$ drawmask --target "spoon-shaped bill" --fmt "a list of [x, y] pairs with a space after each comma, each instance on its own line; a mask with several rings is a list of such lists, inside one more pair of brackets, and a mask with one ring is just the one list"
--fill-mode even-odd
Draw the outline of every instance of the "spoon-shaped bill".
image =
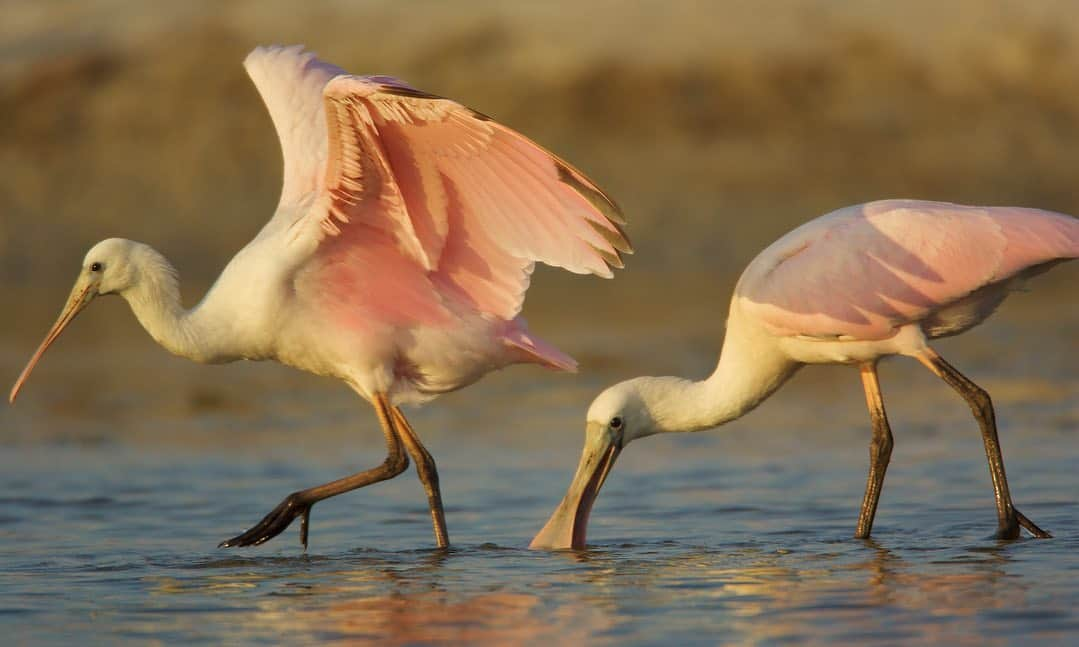
[[9, 402], [14, 402], [22, 386], [44, 353], [70, 323], [90, 302], [96, 295], [95, 285], [88, 281], [80, 279], [75, 285], [60, 315], [16, 381], [9, 395]]
[[[615, 438], [600, 429], [590, 429], [586, 434], [586, 443], [575, 475], [564, 498], [545, 525], [530, 543], [532, 549], [569, 549], [579, 550], [585, 547], [588, 520], [593, 505], [606, 478], [622, 449], [621, 438]], [[590, 427], [599, 423], [588, 423]]]

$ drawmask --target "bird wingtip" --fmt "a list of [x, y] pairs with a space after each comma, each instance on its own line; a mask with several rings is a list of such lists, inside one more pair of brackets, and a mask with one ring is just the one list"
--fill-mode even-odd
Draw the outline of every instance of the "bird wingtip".
[[292, 57], [305, 63], [318, 57], [315, 53], [307, 50], [305, 45], [301, 44], [286, 45], [278, 44], [270, 44], [266, 45], [258, 45], [251, 50], [244, 59], [243, 66], [249, 71], [257, 67], [264, 62], [281, 57]]

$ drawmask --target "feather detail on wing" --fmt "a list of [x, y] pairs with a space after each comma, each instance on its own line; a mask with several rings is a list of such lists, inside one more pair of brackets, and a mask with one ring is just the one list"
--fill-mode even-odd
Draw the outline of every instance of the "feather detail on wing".
[[744, 308], [776, 335], [868, 340], [888, 338], [902, 325], [917, 321], [984, 286], [1004, 280], [1034, 266], [1054, 260], [1079, 256], [1079, 221], [1068, 216], [1038, 210], [1001, 207], [977, 207], [921, 201], [884, 201], [849, 207], [811, 221], [787, 234], [760, 254], [745, 271], [735, 291]]
[[622, 267], [621, 255], [632, 250], [620, 226], [621, 218], [615, 203], [581, 173], [516, 132], [452, 101], [428, 95], [387, 77], [339, 76], [328, 83], [324, 90], [329, 141], [324, 193], [327, 211], [322, 224], [330, 235], [343, 235], [354, 217], [394, 233], [401, 249], [431, 275], [432, 284], [483, 312], [508, 320], [519, 312], [534, 262], [538, 261], [577, 272], [611, 276], [610, 267]]
[[[485, 315], [511, 321], [519, 312], [535, 261], [608, 278], [632, 249], [620, 225], [625, 224], [615, 203], [582, 173], [518, 133], [458, 103], [417, 90], [394, 78], [350, 76], [297, 47], [256, 48], [244, 64], [266, 103], [281, 142], [285, 163], [283, 190], [277, 213], [260, 235], [305, 242], [292, 248], [310, 250], [305, 281], [324, 271], [336, 294], [363, 281], [381, 281], [375, 260], [396, 253], [415, 267], [416, 279], [407, 285], [414, 296], [424, 284], [433, 306], [448, 298]], [[409, 266], [394, 261], [395, 272], [406, 272]], [[389, 292], [369, 298], [394, 299]]]

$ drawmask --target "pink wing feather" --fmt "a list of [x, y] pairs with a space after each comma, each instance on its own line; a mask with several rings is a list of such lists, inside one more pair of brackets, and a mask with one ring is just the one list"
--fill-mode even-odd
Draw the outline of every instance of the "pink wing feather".
[[[519, 313], [534, 262], [539, 261], [575, 272], [611, 276], [611, 267], [622, 267], [621, 254], [632, 252], [617, 205], [583, 174], [518, 133], [453, 101], [423, 93], [391, 77], [351, 77], [298, 48], [258, 48], [245, 63], [266, 102], [282, 141], [287, 175], [281, 205], [301, 204], [311, 194], [315, 199], [302, 218], [302, 232], [316, 227], [319, 240], [306, 280], [315, 272], [340, 294], [363, 282], [382, 283], [383, 270], [374, 275], [374, 258], [396, 253], [414, 265], [413, 289], [425, 284], [430, 304], [410, 312], [445, 315], [447, 298], [508, 322]], [[387, 284], [386, 293], [366, 294], [365, 305], [398, 299]], [[396, 308], [395, 321], [408, 314]], [[399, 263], [394, 263], [397, 273], [408, 271]]]
[[[380, 152], [381, 164], [393, 186], [391, 215], [402, 246], [430, 273], [439, 290], [464, 299], [480, 311], [508, 320], [518, 314], [535, 260], [577, 272], [611, 276], [610, 267], [622, 267], [621, 254], [632, 251], [620, 226], [621, 218], [616, 205], [585, 176], [523, 136], [453, 101], [428, 95], [386, 77], [345, 77], [334, 78], [324, 89], [331, 133], [326, 185], [334, 199], [329, 210], [338, 217], [363, 204], [354, 191], [364, 180], [350, 175], [345, 166], [351, 154]], [[335, 142], [360, 142], [359, 150], [335, 146]], [[335, 118], [342, 129], [335, 134]]]
[[826, 338], [881, 339], [894, 335], [896, 327], [919, 320], [984, 286], [1007, 279], [1031, 267], [1055, 260], [1079, 257], [1079, 219], [1035, 209], [1000, 207], [971, 207], [946, 203], [899, 200], [875, 202], [843, 209], [814, 220], [790, 232], [760, 254], [746, 269], [736, 291], [746, 309], [776, 334]]

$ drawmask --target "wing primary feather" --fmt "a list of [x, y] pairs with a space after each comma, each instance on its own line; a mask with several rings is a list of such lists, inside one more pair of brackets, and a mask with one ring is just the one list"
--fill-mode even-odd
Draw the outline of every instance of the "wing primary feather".
[[[503, 216], [501, 211], [487, 190], [484, 183], [476, 177], [474, 172], [461, 168], [456, 170], [452, 179], [455, 184], [461, 185], [461, 196], [468, 195], [463, 206], [466, 210], [478, 208], [491, 215], [486, 221], [476, 220], [475, 224], [486, 232], [487, 237], [493, 241], [500, 238], [492, 229], [502, 229], [516, 232], [516, 239], [520, 239], [522, 233], [516, 225]], [[524, 257], [522, 250], [508, 248], [502, 243], [503, 249], [515, 256]]]
[[544, 244], [549, 248], [560, 246], [560, 225], [571, 225], [564, 213], [565, 209], [557, 194], [551, 191], [549, 185], [550, 178], [542, 178], [533, 166], [496, 146], [492, 146], [488, 151], [493, 160], [500, 162], [502, 166], [511, 169], [518, 169], [521, 175], [530, 179], [535, 189], [529, 192], [539, 206], [544, 208], [545, 216], [533, 219], [532, 223], [538, 231], [543, 232]]
[[[512, 164], [514, 161], [498, 156], [496, 149], [492, 148], [488, 150], [490, 160], [479, 157], [475, 161], [482, 164], [490, 175], [492, 180], [496, 179], [508, 187], [507, 196], [514, 201], [514, 210], [528, 219], [524, 222], [532, 226], [529, 239], [533, 241], [538, 237], [543, 246], [548, 248], [559, 244], [558, 236], [552, 236], [553, 232], [544, 225], [547, 219], [543, 213], [537, 213], [537, 206], [542, 207], [553, 216], [558, 217], [561, 210], [556, 197], [541, 183], [532, 178], [532, 190], [524, 184], [525, 179], [522, 174], [514, 173], [512, 167], [506, 169], [507, 163]], [[533, 206], [524, 202], [526, 196], [535, 199], [539, 205]], [[499, 173], [490, 162], [500, 162], [499, 167], [508, 173]]]
[[[612, 251], [620, 256], [616, 267], [623, 267], [619, 252], [631, 252], [623, 234], [621, 239], [612, 231], [604, 227], [598, 222], [582, 214], [579, 218], [567, 218], [567, 211], [562, 200], [552, 191], [550, 183], [553, 178], [549, 174], [554, 167], [543, 169], [529, 156], [518, 154], [512, 146], [507, 149], [500, 145], [504, 143], [500, 138], [496, 138], [496, 142], [487, 150], [490, 155], [514, 167], [537, 183], [540, 195], [548, 198], [547, 204], [550, 216], [559, 220], [563, 225], [574, 226], [577, 220], [584, 220], [611, 246], [611, 250], [606, 252], [605, 258], [609, 258]], [[577, 237], [582, 238], [590, 247], [599, 250], [599, 246], [578, 230]], [[575, 192], [573, 193], [585, 202], [580, 207], [591, 208], [593, 204]], [[534, 219], [536, 223], [541, 226], [548, 220], [542, 217]], [[621, 230], [616, 223], [607, 222], [621, 233]], [[551, 231], [546, 227], [542, 227], [546, 230]], [[544, 170], [548, 175], [544, 176]]]
[[565, 184], [578, 193], [589, 203], [609, 220], [620, 225], [625, 225], [626, 221], [618, 204], [608, 195], [589, 181], [585, 174], [558, 156], [552, 153], [536, 143], [500, 124], [496, 123], [499, 133], [506, 135], [508, 142], [514, 147], [521, 150], [525, 157], [532, 157], [528, 154], [537, 150], [549, 159], [555, 168], [558, 180]]
[[612, 253], [590, 244], [589, 245], [604, 261], [609, 266], [618, 269], [624, 268], [624, 263], [617, 251]]
[[580, 179], [583, 175], [567, 163], [555, 155], [548, 153], [557, 170], [559, 180], [572, 188], [584, 197], [609, 220], [620, 225], [625, 225], [626, 222], [619, 206], [604, 192]]
[[622, 261], [621, 253], [632, 253], [625, 241], [619, 237], [613, 232], [599, 224], [591, 220], [587, 221], [591, 228], [601, 235], [612, 248], [620, 264]]
[[426, 92], [406, 85], [400, 85], [381, 83], [379, 87], [380, 91], [391, 95], [415, 99], [432, 100], [449, 100], [444, 97]]

